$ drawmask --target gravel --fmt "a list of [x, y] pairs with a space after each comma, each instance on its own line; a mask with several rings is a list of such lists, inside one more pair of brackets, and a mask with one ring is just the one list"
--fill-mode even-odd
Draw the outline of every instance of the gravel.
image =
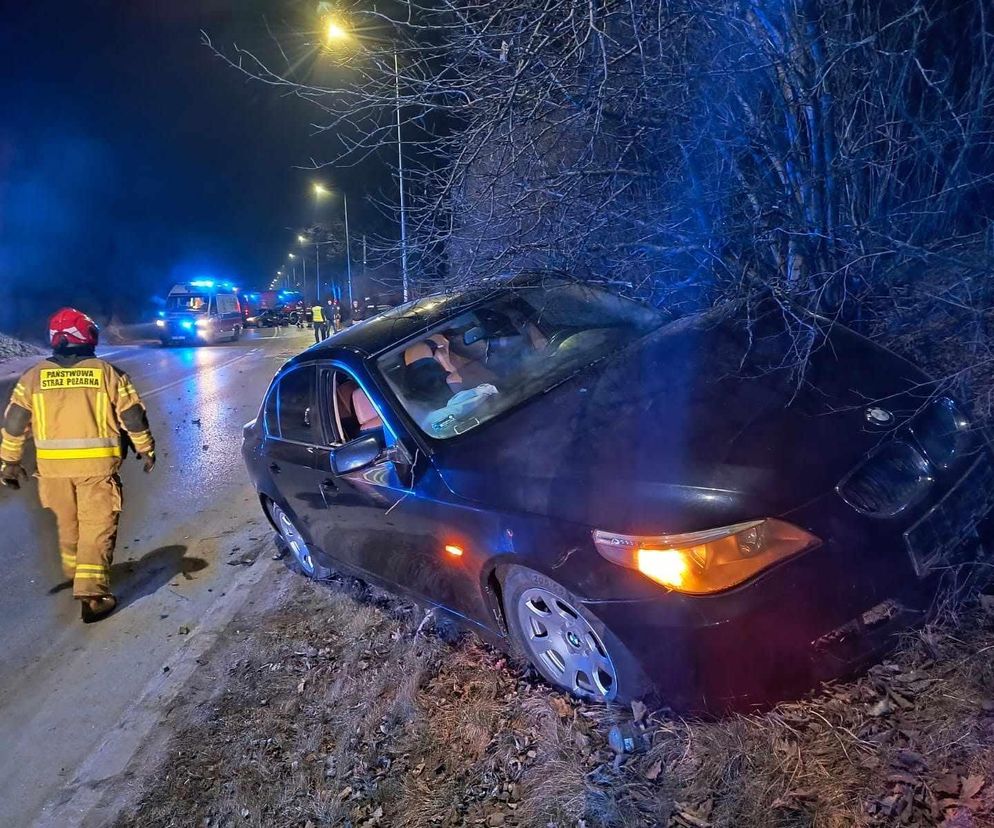
[[1, 333], [0, 334], [0, 362], [20, 357], [39, 355], [43, 353], [38, 347], [13, 338]]

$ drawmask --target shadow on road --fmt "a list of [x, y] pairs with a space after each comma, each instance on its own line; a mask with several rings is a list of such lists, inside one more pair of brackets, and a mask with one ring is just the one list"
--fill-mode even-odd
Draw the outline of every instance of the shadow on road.
[[[111, 576], [112, 588], [119, 601], [120, 609], [148, 595], [152, 594], [177, 577], [192, 580], [192, 574], [205, 569], [208, 565], [206, 561], [200, 558], [186, 556], [187, 547], [182, 545], [168, 545], [154, 550], [135, 561], [126, 561], [112, 565]], [[71, 581], [63, 581], [50, 589], [48, 594], [55, 594], [72, 588]]]

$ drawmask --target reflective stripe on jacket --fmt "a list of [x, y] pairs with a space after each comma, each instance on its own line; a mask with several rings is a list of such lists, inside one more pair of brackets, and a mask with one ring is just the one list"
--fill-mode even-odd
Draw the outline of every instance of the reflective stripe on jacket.
[[154, 450], [154, 441], [150, 431], [144, 406], [129, 377], [109, 363], [95, 357], [73, 358], [54, 357], [35, 366], [25, 373], [15, 387], [0, 432], [0, 459], [6, 462], [20, 462], [26, 438], [34, 437], [39, 475], [46, 477], [99, 477], [116, 473], [123, 457], [125, 440], [129, 439], [138, 453], [148, 453]]

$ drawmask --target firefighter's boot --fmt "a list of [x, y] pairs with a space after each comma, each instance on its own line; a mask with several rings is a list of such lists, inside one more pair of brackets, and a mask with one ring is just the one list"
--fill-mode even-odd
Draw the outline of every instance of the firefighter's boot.
[[106, 617], [117, 607], [117, 599], [112, 595], [106, 595], [98, 598], [84, 598], [80, 600], [81, 608], [81, 615], [84, 623], [93, 623]]

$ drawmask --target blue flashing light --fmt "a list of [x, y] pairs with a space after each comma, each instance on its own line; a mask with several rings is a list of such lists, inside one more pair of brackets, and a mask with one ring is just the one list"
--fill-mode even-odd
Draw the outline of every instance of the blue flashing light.
[[196, 280], [190, 282], [190, 287], [200, 287], [209, 288], [214, 287], [214, 280]]
[[189, 320], [185, 320], [181, 322], [181, 327], [186, 330], [193, 330], [193, 322]]
[[158, 310], [158, 315], [160, 318], [164, 318], [166, 315], [165, 311], [160, 310], [159, 312]]

